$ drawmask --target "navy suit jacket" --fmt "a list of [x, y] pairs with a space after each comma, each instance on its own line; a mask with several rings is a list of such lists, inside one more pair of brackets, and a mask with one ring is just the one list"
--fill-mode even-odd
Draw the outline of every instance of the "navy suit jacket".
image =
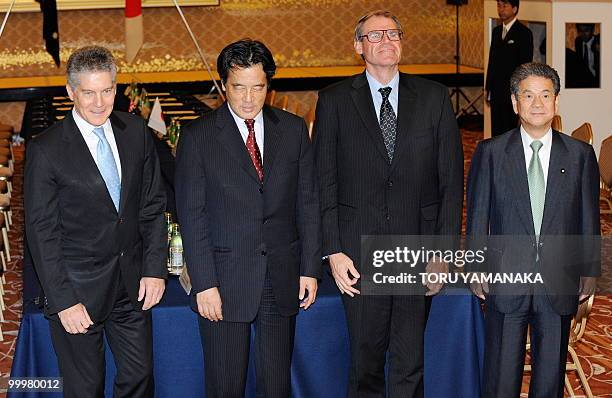
[[[561, 315], [567, 315], [576, 311], [580, 276], [600, 276], [600, 269], [598, 237], [600, 233], [599, 200], [599, 171], [593, 147], [554, 130], [549, 165], [543, 218], [540, 238], [536, 241], [534, 231], [524, 151], [519, 127], [500, 136], [480, 142], [473, 156], [468, 178], [467, 193], [467, 235], [476, 238], [490, 236], [504, 236], [508, 239], [494, 238], [488, 248], [487, 259], [488, 270], [494, 272], [541, 272], [545, 291], [554, 309]], [[513, 312], [528, 302], [533, 286], [525, 284], [521, 285], [492, 286], [487, 302], [501, 312]], [[536, 252], [539, 260], [536, 264]]]
[[203, 116], [183, 129], [178, 146], [175, 183], [177, 210], [182, 232], [185, 257], [191, 279], [193, 295], [212, 287], [218, 287], [221, 295], [224, 321], [251, 322], [257, 314], [267, 271], [270, 278], [279, 312], [286, 316], [297, 314], [299, 306], [299, 276], [321, 277], [319, 201], [313, 163], [313, 154], [305, 123], [301, 118], [276, 108], [264, 106], [263, 111], [264, 124], [263, 185], [259, 179], [234, 119], [226, 103], [219, 108]]

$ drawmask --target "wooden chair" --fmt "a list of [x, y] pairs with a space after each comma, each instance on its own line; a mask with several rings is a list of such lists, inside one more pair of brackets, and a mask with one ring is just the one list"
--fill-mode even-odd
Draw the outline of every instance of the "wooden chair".
[[315, 105], [313, 105], [309, 110], [304, 117], [307, 126], [310, 139], [312, 140], [313, 136], [313, 130], [315, 118]]
[[298, 115], [300, 107], [299, 102], [296, 100], [295, 100], [291, 102], [287, 109], [287, 111], [288, 111], [296, 115]]
[[592, 128], [590, 124], [591, 123], [586, 122], [572, 132], [571, 135], [572, 137], [582, 141], [591, 145], [592, 145], [593, 139], [593, 135]]
[[276, 97], [276, 91], [274, 90], [272, 90], [268, 92], [266, 96], [265, 104], [269, 105], [273, 105]]
[[608, 207], [600, 210], [601, 214], [612, 214], [612, 135], [603, 140], [600, 149], [600, 154], [598, 162], [600, 173], [600, 201], [603, 201], [606, 205]]
[[288, 105], [289, 101], [289, 97], [286, 95], [285, 95], [280, 98], [280, 99], [276, 104], [275, 106], [283, 110], [287, 110]]
[[[567, 371], [577, 371], [579, 380], [587, 398], [594, 398], [587, 379], [576, 352], [575, 348], [578, 342], [580, 342], [586, 329], [586, 325], [594, 300], [594, 295], [590, 295], [587, 299], [580, 303], [577, 312], [572, 320], [570, 328], [570, 335], [568, 345], [568, 353], [572, 361], [566, 363], [566, 371], [564, 385], [570, 397], [575, 397], [571, 384], [567, 375]], [[524, 372], [531, 372], [531, 366], [529, 363], [524, 366]], [[530, 351], [529, 332], [528, 333], [528, 341], [526, 349]]]
[[553, 118], [552, 125], [552, 129], [557, 131], [562, 132], [562, 120], [560, 115], [555, 115]]

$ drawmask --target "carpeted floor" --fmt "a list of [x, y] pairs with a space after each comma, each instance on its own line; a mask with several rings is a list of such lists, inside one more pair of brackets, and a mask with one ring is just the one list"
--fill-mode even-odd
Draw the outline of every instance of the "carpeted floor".
[[[3, 389], [6, 385], [6, 380], [10, 371], [19, 324], [21, 318], [22, 302], [21, 293], [22, 289], [21, 272], [23, 245], [23, 216], [22, 193], [23, 161], [23, 147], [15, 147], [15, 171], [13, 179], [13, 196], [11, 205], [13, 212], [13, 226], [9, 232], [9, 237], [11, 244], [11, 260], [7, 265], [8, 271], [5, 275], [6, 281], [4, 298], [7, 308], [4, 312], [4, 321], [0, 323], [4, 337], [4, 341], [0, 342], [0, 398], [5, 396]], [[577, 345], [577, 351], [595, 397], [612, 397], [612, 296], [597, 296], [589, 320], [583, 340]], [[471, 156], [477, 143], [482, 137], [482, 132], [475, 132], [463, 130], [466, 175], [470, 165]], [[612, 215], [602, 215], [602, 230], [604, 234], [612, 235]], [[568, 374], [576, 395], [581, 397], [585, 393], [579, 386], [577, 375], [573, 372]], [[522, 396], [527, 396], [529, 375], [525, 375]]]

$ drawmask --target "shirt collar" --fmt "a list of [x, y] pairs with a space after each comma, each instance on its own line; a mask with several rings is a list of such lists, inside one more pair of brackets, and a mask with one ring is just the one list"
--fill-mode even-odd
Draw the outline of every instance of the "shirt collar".
[[[520, 129], [521, 137], [524, 147], [530, 147], [531, 143], [536, 140], [532, 138], [521, 125]], [[552, 144], [552, 128], [549, 128], [549, 129], [546, 133], [542, 138], [538, 139], [543, 145], [543, 147], [547, 147], [550, 148]]]
[[90, 133], [93, 134], [93, 130], [98, 127], [102, 127], [106, 129], [111, 120], [107, 119], [101, 126], [95, 126], [91, 124], [81, 117], [74, 107], [73, 107], [72, 111], [72, 115], [75, 122], [80, 131], [84, 134]]
[[517, 17], [516, 16], [507, 24], [503, 24], [503, 25], [506, 29], [508, 32], [516, 21], [517, 19]]
[[372, 93], [378, 92], [379, 89], [385, 87], [392, 87], [392, 93], [397, 93], [399, 85], [399, 73], [398, 71], [387, 85], [383, 85], [379, 82], [366, 70], [366, 77]]
[[[245, 119], [239, 116], [233, 111], [231, 107], [228, 102], [228, 108], [235, 121], [235, 122], [239, 127], [244, 126], [246, 129]], [[263, 107], [255, 117], [256, 118], [254, 118], [256, 126], [258, 124], [263, 125]]]

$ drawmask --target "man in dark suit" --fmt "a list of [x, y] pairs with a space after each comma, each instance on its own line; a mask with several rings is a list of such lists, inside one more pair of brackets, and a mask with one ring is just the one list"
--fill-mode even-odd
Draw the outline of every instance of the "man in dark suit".
[[113, 351], [118, 372], [115, 380], [114, 395], [118, 397], [153, 397], [151, 313], [147, 310], [159, 302], [165, 287], [165, 257], [166, 232], [163, 214], [165, 203], [158, 160], [149, 131], [141, 118], [112, 110], [116, 89], [116, 66], [110, 51], [101, 47], [85, 47], [73, 53], [67, 63], [67, 91], [74, 104], [73, 110], [64, 119], [28, 142], [24, 182], [25, 226], [33, 262], [45, 294], [45, 312], [48, 317], [53, 344], [57, 354], [65, 397], [103, 397], [105, 376], [104, 334]]
[[[351, 360], [349, 397], [385, 397], [385, 364], [387, 351], [389, 360], [387, 392], [392, 397], [414, 397], [423, 395], [423, 343], [427, 312], [427, 299], [422, 295], [383, 295], [379, 296], [359, 295], [361, 235], [456, 235], [460, 234], [463, 191], [463, 157], [460, 135], [451, 107], [446, 87], [417, 77], [399, 73], [402, 33], [400, 21], [388, 11], [373, 11], [362, 17], [356, 25], [354, 48], [366, 62], [365, 72], [320, 91], [317, 105], [314, 137], [320, 189], [323, 237], [323, 254], [328, 255], [332, 274], [343, 296], [350, 338]], [[445, 271], [445, 265], [431, 263], [427, 271]], [[441, 286], [430, 285], [430, 294], [436, 293]]]
[[475, 284], [472, 289], [487, 303], [484, 397], [518, 397], [520, 393], [528, 324], [531, 328], [532, 373], [529, 395], [533, 397], [562, 397], [570, 322], [577, 308], [579, 293], [581, 299], [595, 292], [595, 278], [600, 272], [597, 238], [600, 233], [599, 204], [599, 175], [596, 157], [591, 146], [551, 129], [552, 120], [558, 108], [559, 78], [556, 71], [547, 65], [530, 63], [519, 66], [512, 76], [511, 83], [513, 105], [522, 125], [498, 137], [480, 142], [473, 157], [468, 179], [467, 196], [467, 233], [476, 239], [489, 236], [493, 237], [488, 246], [488, 270], [494, 272], [528, 272], [541, 274], [542, 282], [499, 285]]
[[581, 87], [590, 87], [594, 88], [599, 87], [600, 73], [600, 36], [594, 34], [595, 30], [595, 23], [577, 23], [576, 27], [578, 35], [575, 39], [575, 50], [579, 60], [584, 67], [585, 76], [585, 80], [588, 84]]
[[315, 301], [321, 265], [319, 204], [311, 146], [304, 120], [284, 111], [264, 105], [267, 90], [276, 69], [272, 54], [261, 42], [245, 39], [231, 44], [223, 49], [217, 60], [217, 67], [227, 99], [226, 103], [183, 129], [177, 152], [176, 179], [177, 210], [183, 233], [185, 257], [191, 279], [194, 309], [200, 314], [199, 322], [204, 352], [207, 397], [240, 397], [244, 395], [249, 357], [251, 325], [255, 324], [255, 359], [258, 397], [288, 397], [291, 393], [290, 371], [296, 315], [300, 307], [307, 309]]
[[492, 136], [496, 136], [516, 127], [518, 120], [512, 109], [510, 89], [510, 77], [512, 73], [519, 65], [533, 61], [533, 35], [530, 29], [517, 20], [517, 16], [519, 9], [519, 0], [497, 0], [497, 6], [498, 14], [502, 23], [493, 29], [491, 40], [485, 86], [485, 98], [490, 105], [491, 117], [491, 128]]

